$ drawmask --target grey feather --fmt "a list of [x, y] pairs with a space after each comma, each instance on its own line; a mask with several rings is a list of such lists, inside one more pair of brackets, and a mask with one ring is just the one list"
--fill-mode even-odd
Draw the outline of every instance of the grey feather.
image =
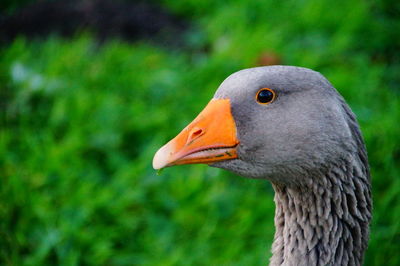
[[[271, 265], [361, 265], [367, 247], [372, 206], [369, 167], [366, 150], [356, 118], [344, 100], [333, 87], [320, 73], [304, 68], [285, 66], [272, 66], [247, 69], [234, 73], [221, 84], [214, 98], [230, 98], [232, 111], [237, 126], [239, 142], [237, 159], [215, 163], [211, 166], [223, 168], [249, 178], [264, 178], [271, 181], [275, 192], [274, 200], [276, 204], [275, 222], [276, 230], [272, 251]], [[254, 98], [258, 90], [265, 87], [272, 89], [278, 94], [276, 100], [269, 105], [259, 105]]]

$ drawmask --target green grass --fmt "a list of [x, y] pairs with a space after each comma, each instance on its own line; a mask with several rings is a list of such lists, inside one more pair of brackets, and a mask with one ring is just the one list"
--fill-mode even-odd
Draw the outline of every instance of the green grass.
[[[365, 265], [400, 265], [400, 233], [400, 121], [399, 58], [395, 45], [400, 22], [390, 17], [390, 5], [384, 2], [369, 6], [364, 2], [341, 0], [333, 6], [331, 1], [289, 1], [280, 3], [261, 1], [189, 1], [183, 3], [176, 1], [162, 1], [174, 12], [192, 19], [199, 29], [188, 34], [189, 49], [171, 50], [144, 43], [129, 44], [114, 40], [100, 46], [89, 36], [79, 36], [72, 40], [49, 39], [42, 42], [20, 38], [0, 50], [0, 101], [2, 120], [0, 134], [0, 264], [15, 265], [261, 265], [267, 264], [274, 232], [273, 221], [274, 212], [273, 191], [267, 181], [243, 179], [221, 170], [198, 165], [168, 168], [159, 175], [151, 167], [152, 156], [157, 149], [193, 119], [211, 97], [221, 81], [229, 74], [242, 68], [253, 66], [262, 52], [274, 53], [282, 58], [284, 64], [297, 65], [312, 68], [323, 73], [345, 97], [358, 117], [367, 145], [373, 181], [374, 210], [370, 244]], [[199, 48], [209, 46], [209, 53]]]

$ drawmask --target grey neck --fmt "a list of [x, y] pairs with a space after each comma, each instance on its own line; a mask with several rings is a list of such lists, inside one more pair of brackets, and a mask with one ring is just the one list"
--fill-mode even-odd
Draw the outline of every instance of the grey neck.
[[306, 178], [308, 184], [296, 187], [290, 187], [285, 185], [274, 183], [276, 209], [275, 218], [276, 231], [272, 251], [273, 255], [269, 265], [361, 265], [368, 240], [369, 230], [369, 223], [371, 216], [371, 197], [368, 168], [361, 163], [359, 157], [354, 155], [331, 167], [325, 175]]

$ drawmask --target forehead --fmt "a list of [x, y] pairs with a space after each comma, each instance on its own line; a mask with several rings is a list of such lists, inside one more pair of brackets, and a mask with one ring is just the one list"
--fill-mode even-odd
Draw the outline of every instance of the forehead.
[[269, 88], [284, 91], [300, 91], [316, 89], [320, 91], [325, 90], [330, 91], [332, 87], [328, 81], [319, 73], [305, 68], [288, 66], [270, 66], [266, 67], [261, 67], [246, 69], [234, 73], [224, 80], [215, 94], [214, 98], [229, 98], [255, 92], [262, 88]]
[[265, 72], [260, 69], [246, 69], [239, 71], [232, 74], [223, 81], [219, 87], [215, 94], [215, 98], [227, 98], [244, 93], [248, 92], [261, 87], [266, 86], [269, 81], [265, 75]]

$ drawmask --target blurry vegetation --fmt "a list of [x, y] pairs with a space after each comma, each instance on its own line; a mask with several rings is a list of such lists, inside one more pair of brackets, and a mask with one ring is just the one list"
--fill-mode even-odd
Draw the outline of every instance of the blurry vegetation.
[[15, 39], [17, 36], [22, 35], [30, 39], [44, 37], [51, 35], [56, 35], [60, 37], [70, 38], [82, 31], [90, 31], [100, 42], [112, 38], [118, 38], [131, 41], [141, 39], [151, 40], [156, 43], [160, 43], [177, 46], [184, 41], [180, 37], [183, 33], [188, 23], [184, 23], [181, 18], [172, 15], [166, 10], [159, 5], [151, 2], [139, 1], [88, 0], [84, 1], [78, 0], [71, 0], [67, 1], [40, 1], [28, 4], [16, 10], [9, 15], [5, 10], [2, 18], [0, 15], [0, 43], [8, 43]]
[[193, 22], [200, 30], [190, 32], [186, 38], [188, 48], [171, 50], [141, 41], [131, 44], [117, 40], [110, 40], [100, 45], [89, 35], [81, 35], [69, 40], [51, 37], [42, 41], [33, 41], [20, 37], [0, 49], [0, 264], [17, 265], [265, 265], [268, 261], [274, 231], [273, 222], [274, 211], [273, 192], [267, 181], [243, 179], [224, 171], [199, 165], [167, 168], [159, 177], [151, 166], [152, 157], [157, 148], [182, 129], [206, 104], [221, 81], [229, 74], [242, 68], [255, 66], [266, 53], [286, 64], [312, 68], [324, 74], [344, 96], [358, 117], [368, 148], [373, 182], [374, 212], [370, 243], [365, 265], [400, 265], [400, 97], [400, 65], [399, 61], [400, 39], [399, 5], [397, 1], [381, 2], [348, 0], [328, 1], [264, 1], [258, 0], [206, 1], [190, 0], [183, 2], [162, 0], [161, 4], [172, 12]]

